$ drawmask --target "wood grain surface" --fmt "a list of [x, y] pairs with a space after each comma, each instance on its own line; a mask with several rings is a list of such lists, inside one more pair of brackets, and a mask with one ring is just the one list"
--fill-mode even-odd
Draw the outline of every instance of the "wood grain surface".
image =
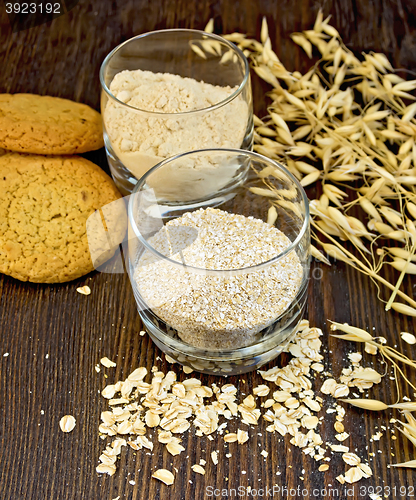
[[[104, 444], [97, 433], [101, 413], [107, 405], [99, 393], [106, 383], [124, 378], [137, 366], [158, 366], [163, 372], [171, 368], [147, 336], [139, 336], [140, 324], [127, 275], [94, 273], [76, 281], [61, 285], [27, 284], [0, 274], [0, 499], [68, 500], [155, 499], [209, 499], [208, 486], [227, 490], [250, 485], [254, 489], [279, 486], [288, 490], [263, 498], [341, 498], [368, 499], [372, 488], [379, 488], [381, 498], [413, 498], [415, 478], [412, 470], [387, 468], [391, 462], [402, 462], [415, 457], [415, 449], [402, 439], [392, 440], [391, 432], [384, 432], [380, 441], [371, 441], [371, 436], [389, 424], [392, 413], [375, 414], [348, 408], [345, 425], [350, 435], [346, 443], [372, 466], [375, 475], [345, 489], [334, 478], [345, 470], [340, 454], [334, 455], [327, 473], [317, 472], [318, 464], [284, 439], [265, 431], [266, 421], [249, 430], [250, 440], [244, 446], [228, 445], [231, 459], [226, 459], [222, 438], [214, 434], [214, 442], [187, 432], [183, 441], [186, 451], [174, 458], [157, 442], [152, 453], [124, 451], [114, 477], [100, 476], [94, 471]], [[100, 100], [99, 67], [106, 54], [118, 44], [134, 35], [156, 29], [182, 27], [202, 29], [210, 17], [214, 17], [217, 33], [240, 31], [259, 36], [262, 15], [267, 15], [273, 44], [279, 57], [290, 70], [306, 68], [308, 63], [288, 37], [291, 32], [310, 28], [321, 3], [310, 0], [235, 0], [154, 0], [150, 2], [127, 0], [82, 0], [70, 12], [48, 23], [20, 32], [12, 33], [3, 4], [0, 4], [0, 92], [30, 92], [58, 96], [84, 102], [98, 109]], [[310, 282], [307, 314], [311, 324], [324, 329], [325, 360], [336, 374], [346, 365], [346, 354], [357, 347], [328, 337], [327, 318], [363, 327], [386, 337], [390, 344], [414, 358], [416, 349], [401, 340], [399, 331], [414, 332], [416, 323], [391, 312], [387, 313], [376, 297], [377, 290], [368, 278], [339, 263], [330, 267], [314, 263], [311, 271], [323, 274]], [[387, 53], [395, 65], [415, 70], [416, 50], [416, 0], [338, 0], [323, 2], [324, 14], [333, 14], [333, 22], [350, 48], [357, 50], [380, 50]], [[382, 383], [370, 391], [371, 397], [394, 403], [396, 396], [395, 383], [386, 376]], [[177, 468], [175, 484], [169, 487], [151, 478], [152, 471], [160, 467]], [[245, 393], [262, 381], [257, 373], [227, 379]], [[267, 87], [254, 77], [254, 109], [260, 116], [265, 109], [264, 92]], [[62, 434], [58, 420], [65, 414], [73, 414], [78, 424], [72, 434]], [[93, 367], [103, 355], [117, 361], [117, 367], [96, 373]], [[325, 416], [320, 432], [325, 440], [333, 440], [332, 418]], [[206, 476], [195, 474], [190, 468], [202, 458], [207, 459]], [[86, 156], [108, 170], [104, 153], [100, 151]], [[404, 284], [408, 294], [415, 297], [416, 285], [409, 277]], [[77, 294], [76, 287], [89, 285], [93, 291], [89, 297]], [[212, 450], [220, 450], [219, 464], [215, 468], [209, 459]], [[201, 375], [203, 385], [226, 380]], [[270, 453], [266, 460], [259, 453], [264, 449]], [[415, 374], [405, 370], [410, 379], [415, 383]], [[413, 399], [413, 394], [404, 386], [404, 393]], [[400, 486], [405, 487], [406, 495], [400, 495]], [[179, 379], [185, 375], [176, 367]]]

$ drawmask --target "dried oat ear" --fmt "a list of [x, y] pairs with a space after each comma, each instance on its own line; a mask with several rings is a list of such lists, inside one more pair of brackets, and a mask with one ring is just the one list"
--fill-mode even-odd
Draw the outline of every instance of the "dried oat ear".
[[[304, 187], [320, 182], [323, 195], [310, 201], [312, 236], [325, 255], [313, 246], [312, 253], [319, 261], [329, 263], [327, 257], [342, 261], [370, 277], [376, 284], [385, 287], [390, 295], [386, 302], [386, 310], [392, 309], [401, 314], [416, 317], [416, 301], [402, 290], [401, 285], [405, 275], [415, 273], [416, 231], [414, 223], [416, 212], [414, 198], [416, 151], [415, 137], [416, 125], [416, 103], [405, 104], [415, 99], [416, 80], [406, 81], [397, 74], [386, 56], [381, 53], [363, 53], [358, 57], [344, 44], [340, 34], [319, 11], [313, 29], [290, 35], [293, 42], [302, 48], [310, 59], [315, 53], [321, 59], [305, 73], [287, 71], [272, 48], [265, 17], [262, 22], [260, 41], [239, 33], [224, 36], [237, 44], [251, 62], [253, 71], [272, 87], [266, 116], [261, 119], [255, 116], [254, 151], [283, 163]], [[401, 273], [391, 284], [381, 271], [386, 262]], [[273, 202], [277, 195], [276, 190], [266, 183], [256, 192]], [[366, 224], [349, 213], [357, 204], [369, 219]], [[350, 253], [344, 241], [349, 241], [358, 252]], [[260, 179], [270, 174], [259, 172]]]

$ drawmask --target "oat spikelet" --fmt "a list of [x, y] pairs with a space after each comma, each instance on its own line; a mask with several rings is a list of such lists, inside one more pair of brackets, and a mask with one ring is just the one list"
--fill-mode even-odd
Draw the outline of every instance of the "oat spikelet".
[[214, 20], [212, 17], [208, 22], [204, 29], [205, 32], [208, 33], [213, 33], [214, 31]]
[[416, 317], [416, 308], [413, 308], [405, 304], [394, 302], [390, 305], [392, 309], [405, 315]]
[[339, 400], [352, 405], [363, 409], [375, 411], [380, 411], [385, 410], [389, 408], [389, 406], [382, 402], [377, 400], [369, 399], [341, 399]]
[[269, 38], [267, 20], [265, 16], [262, 19], [261, 31], [260, 38], [262, 43], [265, 44], [268, 38]]
[[311, 253], [313, 257], [322, 262], [330, 266], [331, 264], [329, 260], [313, 245], [311, 243]]
[[[372, 336], [366, 331], [356, 327], [331, 321], [334, 329], [342, 331], [360, 340], [356, 341], [365, 342], [370, 342], [374, 340]], [[348, 338], [345, 336], [339, 336], [339, 338]]]

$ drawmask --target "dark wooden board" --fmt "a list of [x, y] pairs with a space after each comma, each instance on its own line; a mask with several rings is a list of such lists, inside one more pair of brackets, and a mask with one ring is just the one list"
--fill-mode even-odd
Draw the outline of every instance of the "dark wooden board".
[[[374, 476], [357, 484], [347, 492], [334, 478], [345, 470], [340, 456], [334, 456], [328, 473], [317, 472], [317, 464], [283, 439], [267, 433], [265, 422], [250, 431], [251, 439], [245, 446], [229, 445], [230, 461], [222, 455], [216, 469], [208, 459], [206, 476], [195, 475], [189, 467], [216, 449], [223, 451], [222, 437], [211, 442], [190, 432], [184, 438], [185, 453], [173, 458], [158, 443], [152, 454], [123, 452], [117, 473], [112, 478], [98, 476], [95, 471], [103, 444], [98, 435], [99, 415], [107, 407], [99, 392], [106, 383], [124, 378], [137, 366], [144, 365], [149, 369], [155, 364], [165, 371], [170, 368], [147, 336], [139, 337], [140, 325], [127, 275], [95, 273], [62, 286], [23, 283], [0, 274], [0, 499], [111, 500], [119, 495], [123, 499], [209, 499], [207, 486], [228, 489], [250, 485], [254, 488], [288, 487], [288, 493], [276, 493], [274, 498], [307, 498], [289, 489], [308, 489], [308, 498], [322, 498], [334, 487], [333, 498], [367, 499], [372, 487], [397, 489], [387, 498], [405, 498], [398, 488], [405, 485], [407, 498], [411, 498], [414, 476], [411, 470], [394, 470], [387, 467], [390, 462], [410, 460], [416, 452], [403, 439], [392, 441], [390, 431], [378, 443], [369, 440], [382, 424], [388, 426], [391, 415], [347, 410], [346, 428], [352, 434], [347, 443], [373, 466]], [[259, 35], [262, 15], [267, 15], [273, 44], [280, 58], [290, 70], [307, 68], [308, 62], [287, 37], [291, 32], [311, 28], [320, 4], [312, 0], [252, 1], [184, 1], [82, 0], [70, 12], [48, 23], [21, 32], [11, 33], [4, 6], [0, 4], [0, 92], [29, 92], [54, 95], [81, 101], [99, 109], [100, 95], [98, 72], [103, 58], [116, 45], [134, 35], [160, 28], [185, 27], [202, 29], [210, 17], [214, 17], [217, 33], [239, 31]], [[328, 337], [327, 318], [360, 326], [385, 336], [391, 344], [414, 358], [416, 349], [404, 343], [399, 336], [400, 331], [414, 331], [416, 322], [386, 311], [376, 297], [377, 289], [368, 278], [339, 263], [329, 268], [314, 262], [311, 273], [322, 271], [322, 278], [310, 280], [308, 314], [311, 324], [324, 328], [327, 364], [337, 373], [345, 366], [345, 355], [355, 347]], [[416, 4], [414, 0], [339, 0], [323, 2], [324, 14], [330, 13], [349, 47], [355, 50], [383, 50], [396, 65], [415, 70], [416, 50]], [[150, 478], [152, 471], [162, 466], [178, 468], [176, 483], [170, 488]], [[381, 385], [371, 390], [371, 397], [394, 402], [396, 395], [394, 382], [386, 376]], [[253, 373], [228, 379], [244, 392], [261, 382], [259, 375]], [[265, 109], [264, 92], [268, 87], [254, 77], [255, 112], [261, 115]], [[57, 425], [63, 414], [75, 414], [78, 424], [71, 434], [63, 434]], [[96, 373], [93, 367], [103, 355], [117, 360], [117, 368]], [[331, 419], [327, 416], [320, 431], [326, 441], [333, 435]], [[103, 150], [86, 156], [108, 170]], [[87, 297], [76, 293], [76, 287], [85, 284], [91, 286], [92, 294]], [[407, 278], [404, 285], [411, 296], [415, 296], [416, 284]], [[200, 377], [205, 385], [218, 380], [204, 375]], [[260, 454], [262, 448], [270, 452], [267, 461]], [[416, 383], [415, 373], [405, 370], [410, 379]], [[180, 379], [184, 374], [176, 368]]]

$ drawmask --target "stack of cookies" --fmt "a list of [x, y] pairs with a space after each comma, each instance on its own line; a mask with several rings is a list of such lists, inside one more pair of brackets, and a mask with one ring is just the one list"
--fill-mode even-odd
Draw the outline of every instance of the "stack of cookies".
[[[76, 154], [98, 149], [103, 146], [102, 124], [100, 114], [86, 105], [59, 98], [29, 94], [2, 94], [0, 98], [0, 148], [7, 150], [0, 155], [0, 272], [23, 281], [53, 283], [70, 281], [86, 274], [94, 269], [89, 248], [86, 227], [88, 217], [96, 211], [122, 197], [110, 177], [96, 165]], [[117, 226], [116, 239], [113, 232], [113, 243], [118, 243], [124, 237], [124, 225]], [[105, 258], [110, 258], [115, 250], [115, 245], [105, 253]], [[118, 202], [118, 211], [124, 211], [124, 203]]]

